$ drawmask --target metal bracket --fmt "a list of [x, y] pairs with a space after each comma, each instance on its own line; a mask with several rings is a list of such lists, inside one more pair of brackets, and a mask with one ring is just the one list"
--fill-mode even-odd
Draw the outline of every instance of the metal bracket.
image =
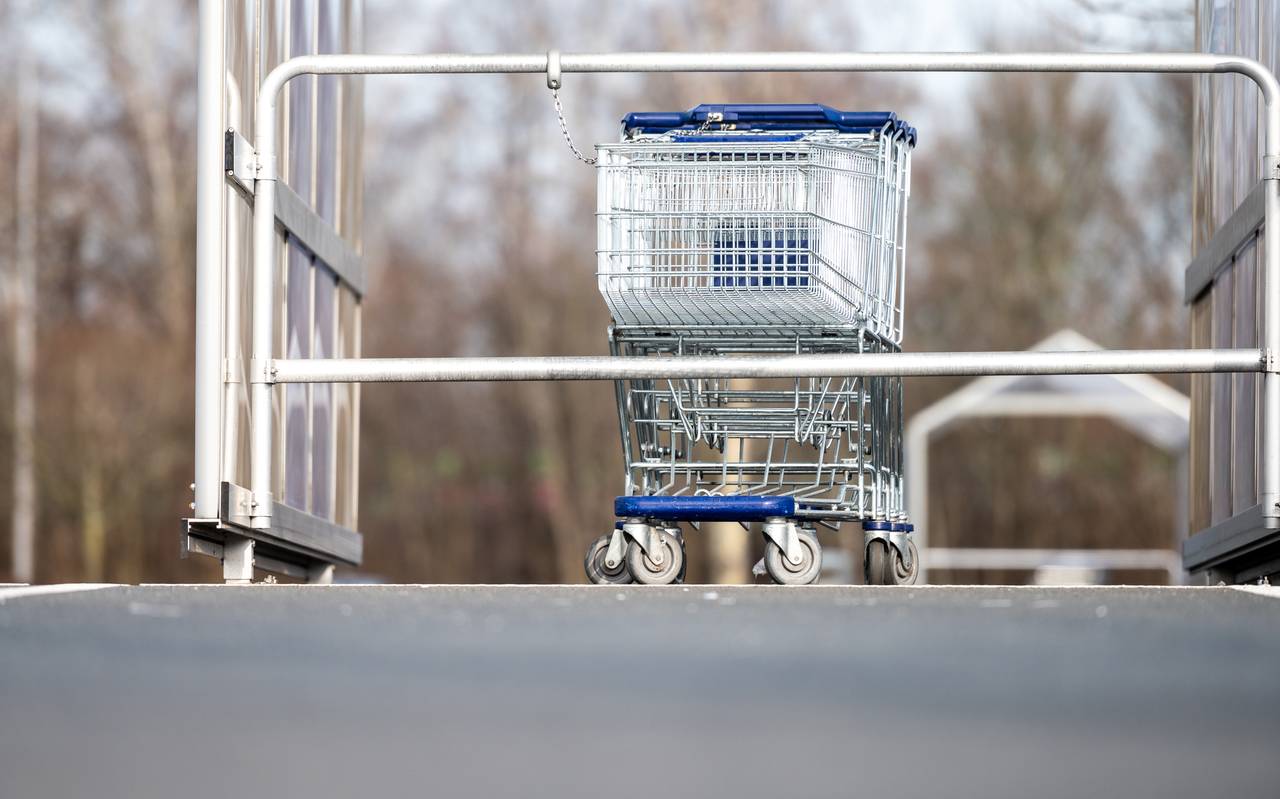
[[626, 541], [623, 531], [616, 528], [611, 536], [610, 541], [605, 558], [605, 564], [608, 568], [613, 569], [619, 566], [622, 562], [625, 555]]
[[649, 525], [640, 519], [630, 519], [624, 522], [623, 533], [638, 545], [649, 559], [657, 566], [663, 565], [664, 557], [663, 548], [658, 537], [658, 527]]
[[547, 63], [546, 80], [548, 88], [552, 90], [559, 90], [562, 85], [562, 80], [560, 59], [560, 55], [559, 51], [554, 49], [547, 52]]
[[312, 206], [285, 183], [278, 183], [275, 193], [275, 216], [280, 227], [320, 259], [347, 285], [359, 296], [363, 296], [365, 289], [365, 271], [361, 257], [328, 221], [318, 215]]
[[1267, 373], [1274, 373], [1278, 371], [1277, 366], [1277, 361], [1275, 352], [1269, 348], [1262, 349], [1263, 365], [1263, 371]]
[[228, 536], [223, 546], [223, 576], [226, 583], [236, 585], [247, 585], [251, 583], [254, 571], [256, 542], [251, 538], [236, 536]]
[[246, 138], [233, 128], [228, 128], [225, 133], [224, 164], [226, 175], [245, 191], [252, 194], [255, 180], [257, 176], [256, 154], [252, 146]]
[[910, 533], [905, 531], [891, 531], [888, 536], [889, 543], [897, 550], [905, 568], [909, 573], [913, 567], [910, 543]]
[[1259, 505], [1262, 509], [1262, 516], [1273, 518], [1280, 517], [1280, 495], [1275, 494], [1263, 493], [1260, 497]]
[[249, 527], [256, 530], [270, 530], [272, 526], [275, 503], [273, 495], [269, 492], [261, 493], [249, 492], [249, 502], [251, 510]]
[[780, 548], [789, 563], [796, 566], [800, 565], [803, 559], [803, 555], [795, 523], [777, 517], [766, 520], [763, 526], [763, 534]]
[[874, 540], [883, 540], [898, 553], [905, 568], [910, 570], [913, 566], [910, 547], [911, 533], [904, 530], [864, 529], [864, 551]]
[[1254, 238], [1265, 217], [1265, 195], [1267, 183], [1263, 181], [1253, 187], [1247, 196], [1218, 229], [1209, 241], [1200, 247], [1195, 258], [1185, 271], [1184, 303], [1193, 304], [1217, 277], [1221, 270], [1230, 264], [1238, 251]]
[[1280, 156], [1276, 155], [1266, 155], [1263, 160], [1263, 165], [1262, 180], [1280, 180]]
[[311, 566], [307, 571], [307, 582], [320, 585], [332, 585], [334, 578], [335, 566], [332, 564], [319, 564]]
[[266, 384], [273, 385], [276, 381], [276, 371], [272, 360], [265, 360], [254, 358], [250, 360], [249, 379], [250, 384]]
[[248, 528], [251, 524], [254, 513], [254, 501], [252, 493], [247, 489], [232, 483], [224, 483], [224, 497], [221, 511], [222, 521]]
[[274, 154], [267, 158], [255, 158], [255, 175], [256, 179], [274, 181], [278, 180], [277, 163], [276, 157]]

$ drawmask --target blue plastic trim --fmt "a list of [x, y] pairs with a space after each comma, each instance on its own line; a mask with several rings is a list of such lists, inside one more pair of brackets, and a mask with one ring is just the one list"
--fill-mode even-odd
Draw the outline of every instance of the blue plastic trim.
[[864, 521], [862, 525], [865, 531], [888, 531], [892, 529], [892, 525], [886, 521], [878, 521], [870, 520], [868, 521]]
[[773, 517], [793, 517], [795, 513], [795, 499], [790, 497], [723, 496], [618, 496], [615, 501], [615, 515], [621, 517], [636, 517], [678, 521], [761, 521]]
[[[796, 131], [835, 130], [842, 132], [864, 134], [880, 131], [888, 127], [893, 134], [904, 134], [912, 146], [916, 145], [917, 131], [892, 112], [842, 111], [817, 103], [811, 104], [702, 104], [688, 111], [674, 112], [635, 112], [625, 115], [622, 121], [625, 131], [649, 134], [659, 134], [677, 130], [700, 131], [712, 113], [721, 117], [710, 126], [731, 125], [738, 130], [792, 130]], [[710, 127], [709, 131], [714, 134], [716, 127]]]
[[728, 135], [720, 136], [716, 135], [692, 134], [674, 135], [671, 140], [676, 143], [750, 143], [791, 142], [798, 141], [804, 138], [804, 133], [781, 134], [775, 135], [760, 134], [756, 135], [750, 134], [732, 136]]

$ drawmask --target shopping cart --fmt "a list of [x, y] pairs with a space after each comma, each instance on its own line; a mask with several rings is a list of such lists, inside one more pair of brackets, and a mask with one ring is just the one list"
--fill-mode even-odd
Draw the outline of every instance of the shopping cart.
[[[843, 112], [818, 105], [702, 105], [686, 113], [633, 113], [625, 117], [623, 142], [598, 146], [598, 283], [611, 314], [610, 345], [615, 356], [646, 357], [898, 352], [902, 335], [906, 216], [914, 130], [890, 113]], [[592, 582], [666, 584], [683, 578], [685, 559], [680, 522], [760, 523], [765, 539], [764, 569], [779, 584], [815, 582], [822, 566], [817, 529], [858, 521], [865, 531], [867, 581], [876, 585], [913, 582], [919, 566], [902, 500], [902, 380], [849, 376], [782, 380], [628, 380], [616, 382], [627, 491], [616, 502], [617, 528], [593, 542], [584, 564]]]

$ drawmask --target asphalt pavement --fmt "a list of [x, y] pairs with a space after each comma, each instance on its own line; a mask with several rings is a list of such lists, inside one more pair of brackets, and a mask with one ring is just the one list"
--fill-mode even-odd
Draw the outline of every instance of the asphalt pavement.
[[453, 796], [1083, 797], [1280, 796], [1280, 590], [1213, 588], [764, 587], [266, 586], [107, 586], [94, 589], [0, 588], [0, 797]]

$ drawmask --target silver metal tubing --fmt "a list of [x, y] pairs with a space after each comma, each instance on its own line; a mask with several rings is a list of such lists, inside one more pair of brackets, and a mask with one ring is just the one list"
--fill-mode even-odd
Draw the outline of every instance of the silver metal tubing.
[[421, 382], [670, 379], [695, 378], [767, 378], [865, 376], [920, 376], [1242, 372], [1262, 371], [1263, 353], [1257, 349], [1226, 349], [1218, 350], [1156, 350], [1053, 352], [882, 353], [753, 357], [708, 357], [634, 358], [607, 356], [561, 357], [468, 357], [448, 358], [276, 360], [270, 371], [276, 383]]
[[222, 0], [201, 0], [199, 7], [200, 27], [198, 81], [199, 124], [197, 134], [197, 214], [195, 363], [194, 518], [211, 518], [217, 515], [220, 483], [222, 364], [222, 286], [223, 252], [222, 209], [225, 180], [223, 165], [224, 7]]
[[[263, 373], [273, 357], [271, 343], [272, 293], [277, 251], [272, 214], [277, 166], [277, 102], [283, 86], [296, 75], [313, 74], [546, 73], [553, 64], [547, 54], [443, 55], [317, 55], [290, 59], [272, 70], [261, 84], [257, 102], [255, 141], [257, 168], [255, 188], [252, 484], [260, 526], [270, 525], [271, 397], [269, 380], [314, 381], [618, 379], [632, 377], [632, 368], [647, 376], [820, 376], [845, 372], [861, 374], [939, 374], [1248, 371], [1263, 371], [1263, 350], [1081, 353], [1006, 353], [862, 355], [828, 373], [834, 362], [793, 360], [785, 355], [754, 362], [728, 358], [705, 361], [676, 360], [632, 366], [596, 359], [483, 359], [275, 362], [275, 377]], [[806, 72], [1043, 72], [1238, 73], [1251, 79], [1264, 95], [1266, 132], [1263, 176], [1267, 180], [1264, 285], [1264, 352], [1280, 352], [1280, 171], [1280, 84], [1267, 68], [1252, 59], [1213, 54], [945, 53], [670, 53], [560, 54], [559, 72]], [[1260, 494], [1269, 507], [1280, 501], [1280, 377], [1268, 356], [1264, 381], [1264, 423]]]
[[251, 524], [255, 527], [269, 528], [272, 505], [271, 491], [272, 459], [272, 393], [266, 369], [272, 355], [272, 338], [274, 327], [274, 301], [273, 296], [278, 244], [275, 229], [275, 181], [259, 179], [255, 183], [255, 204], [253, 210], [253, 249], [254, 253], [253, 286], [254, 309], [252, 323], [252, 340], [253, 356], [250, 368], [251, 396], [251, 488], [254, 508]]
[[[1267, 68], [1255, 60], [1234, 56], [1197, 53], [1134, 54], [1130, 53], [820, 53], [791, 52], [695, 53], [643, 53], [560, 54], [559, 61], [561, 72], [767, 72], [1102, 72], [1125, 73], [1237, 73], [1252, 79], [1262, 92], [1266, 107], [1266, 149], [1268, 155], [1280, 155], [1280, 84]], [[291, 78], [307, 74], [544, 73], [549, 68], [547, 54], [446, 55], [318, 55], [293, 58], [274, 68], [263, 81], [258, 99], [258, 133], [255, 144], [260, 160], [266, 160], [274, 178], [275, 106], [281, 89]]]
[[[1276, 359], [1280, 352], [1280, 175], [1272, 175], [1265, 179], [1264, 242], [1263, 248], [1264, 266], [1264, 277], [1262, 286], [1264, 307], [1264, 348], [1268, 355], [1266, 373], [1263, 378], [1263, 416], [1260, 467], [1259, 501], [1270, 516], [1280, 515], [1280, 375], [1277, 371]], [[1277, 125], [1268, 123], [1268, 138]]]

